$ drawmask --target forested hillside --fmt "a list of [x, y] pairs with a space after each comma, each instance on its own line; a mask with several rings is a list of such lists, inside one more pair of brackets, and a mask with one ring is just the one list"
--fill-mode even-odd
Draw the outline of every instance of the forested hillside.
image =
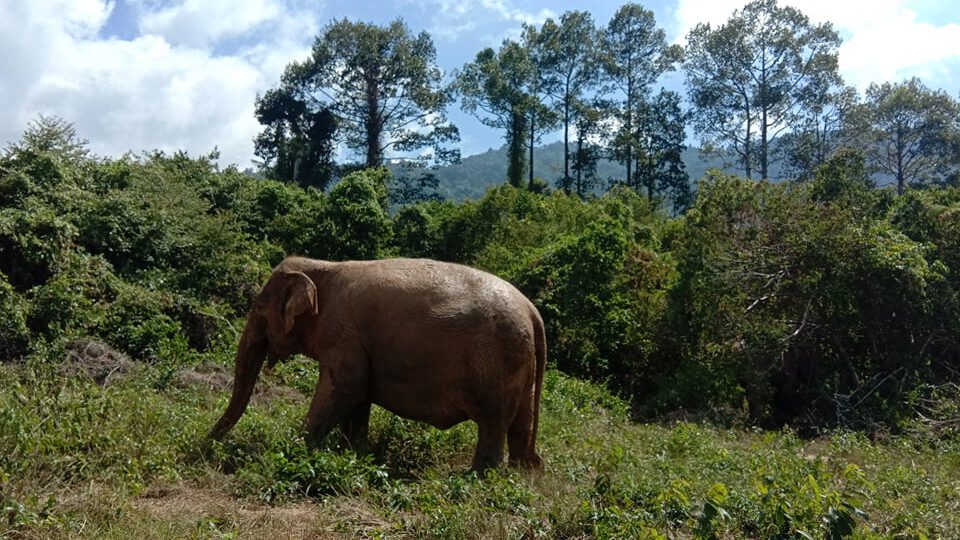
[[[481, 198], [488, 188], [502, 184], [507, 174], [508, 153], [506, 146], [478, 154], [465, 157], [458, 163], [440, 166], [433, 172], [438, 180], [436, 188], [432, 191], [444, 199], [455, 201]], [[537, 148], [537, 165], [536, 176], [546, 180], [563, 178], [563, 147], [561, 142], [555, 142]], [[701, 156], [699, 150], [694, 148], [687, 148], [681, 153], [683, 162], [691, 183], [705, 177], [708, 169], [725, 169], [723, 161], [717, 158], [706, 158]], [[623, 175], [624, 169], [622, 165], [608, 159], [600, 159], [597, 164], [596, 176], [599, 180], [590, 191], [597, 194], [607, 191], [611, 185], [615, 185]], [[399, 174], [409, 174], [405, 169], [390, 167]], [[773, 173], [775, 179], [780, 179], [778, 167]]]

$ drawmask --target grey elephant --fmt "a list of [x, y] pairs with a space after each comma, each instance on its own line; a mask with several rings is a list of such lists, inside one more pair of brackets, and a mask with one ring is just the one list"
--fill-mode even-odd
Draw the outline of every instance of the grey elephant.
[[477, 471], [501, 465], [506, 441], [512, 466], [541, 470], [544, 462], [535, 450], [541, 392], [547, 352], [543, 321], [535, 306], [513, 286], [493, 275], [465, 266], [424, 259], [330, 262], [290, 256], [277, 266], [256, 298], [241, 337], [236, 358], [233, 392], [227, 409], [209, 435], [220, 439], [243, 415], [265, 360], [272, 364], [297, 352], [315, 359], [320, 363], [320, 378], [302, 429], [309, 444], [317, 444], [337, 425], [354, 445], [366, 439], [371, 404], [376, 404], [400, 416], [425, 422], [443, 430], [469, 419], [478, 425], [478, 439], [471, 467]]

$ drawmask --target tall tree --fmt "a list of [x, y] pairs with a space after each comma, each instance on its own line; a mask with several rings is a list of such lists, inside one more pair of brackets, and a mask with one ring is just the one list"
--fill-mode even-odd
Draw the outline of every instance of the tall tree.
[[874, 171], [892, 176], [896, 179], [898, 192], [902, 194], [908, 184], [919, 184], [940, 182], [956, 173], [960, 165], [960, 103], [941, 90], [930, 90], [918, 79], [914, 78], [900, 83], [872, 84], [867, 90], [864, 104], [858, 109], [857, 120], [859, 131], [866, 134], [867, 154], [869, 163]]
[[685, 115], [680, 104], [680, 96], [674, 92], [662, 90], [660, 93], [643, 102], [642, 106], [638, 109], [637, 124], [633, 137], [635, 142], [633, 154], [636, 166], [633, 187], [639, 191], [645, 190], [649, 200], [653, 200], [657, 195], [668, 195], [675, 210], [684, 210], [691, 203], [691, 193], [689, 179], [681, 153], [686, 149], [685, 140]]
[[65, 163], [73, 164], [85, 160], [89, 155], [89, 141], [79, 137], [74, 124], [60, 117], [41, 114], [30, 121], [19, 142], [11, 143], [0, 153], [0, 158], [10, 157], [28, 153], [39, 154], [45, 154]]
[[400, 157], [436, 163], [458, 159], [459, 151], [449, 145], [459, 141], [458, 129], [446, 120], [445, 110], [453, 95], [444, 85], [442, 72], [436, 64], [436, 52], [431, 37], [425, 32], [412, 36], [404, 21], [397, 19], [385, 26], [345, 20], [331, 22], [316, 39], [309, 59], [287, 65], [278, 92], [303, 104], [304, 114], [317, 115], [326, 108], [335, 116], [338, 138], [361, 157], [366, 168], [380, 166], [388, 152]]
[[505, 40], [498, 52], [488, 47], [478, 53], [473, 62], [466, 64], [458, 74], [456, 80], [456, 87], [462, 97], [461, 106], [465, 111], [475, 116], [486, 126], [504, 130], [504, 137], [508, 146], [508, 180], [513, 186], [522, 186], [525, 163], [526, 138], [528, 131], [528, 110], [531, 100], [524, 88], [534, 72], [530, 56], [522, 45], [514, 41]]
[[543, 52], [541, 68], [547, 91], [556, 99], [560, 112], [563, 133], [564, 155], [563, 160], [564, 168], [563, 177], [559, 183], [569, 194], [573, 181], [570, 171], [571, 160], [570, 143], [570, 130], [573, 125], [583, 120], [589, 121], [578, 116], [578, 111], [588, 111], [590, 107], [578, 106], [583, 102], [584, 94], [599, 83], [598, 63], [594, 60], [597, 54], [595, 47], [600, 41], [600, 32], [596, 27], [590, 13], [586, 11], [568, 11], [562, 15], [557, 23], [550, 17], [543, 23], [539, 35]]
[[535, 168], [534, 156], [536, 144], [540, 142], [543, 135], [556, 127], [559, 116], [547, 105], [551, 82], [548, 78], [546, 68], [548, 52], [545, 40], [541, 33], [535, 26], [524, 24], [521, 42], [524, 49], [529, 58], [531, 69], [523, 88], [526, 98], [527, 125], [529, 134], [528, 143], [529, 162], [528, 167], [528, 187], [534, 190]]
[[605, 74], [605, 92], [620, 95], [615, 100], [617, 118], [621, 119], [622, 124], [614, 142], [616, 152], [626, 166], [626, 183], [633, 185], [632, 169], [637, 141], [633, 138], [638, 108], [649, 93], [650, 86], [664, 73], [673, 69], [682, 56], [680, 47], [667, 45], [664, 31], [656, 26], [655, 15], [638, 4], [629, 3], [621, 7], [610, 21], [603, 35], [600, 60]]
[[567, 192], [572, 191], [582, 198], [600, 182], [597, 173], [597, 166], [605, 151], [600, 143], [604, 136], [603, 132], [606, 125], [604, 112], [610, 109], [609, 105], [596, 99], [591, 101], [579, 101], [575, 104], [576, 130], [577, 142], [571, 166], [575, 174], [574, 178], [564, 178], [559, 186]]
[[748, 178], [752, 176], [754, 165], [759, 165], [761, 178], [768, 178], [771, 153], [769, 143], [779, 135], [795, 127], [801, 112], [840, 81], [837, 72], [837, 50], [841, 41], [830, 23], [813, 25], [805, 14], [792, 7], [780, 7], [775, 0], [755, 0], [733, 14], [726, 23], [715, 29], [709, 24], [700, 23], [689, 32], [684, 67], [690, 99], [693, 105], [695, 131], [707, 145], [736, 158]]
[[821, 166], [825, 164], [838, 152], [844, 149], [857, 146], [859, 135], [853, 127], [853, 121], [859, 98], [855, 88], [846, 86], [813, 97], [808, 105], [799, 115], [791, 132], [780, 136], [776, 151], [782, 156], [783, 164], [781, 176], [799, 181], [812, 180]]
[[255, 138], [255, 154], [263, 160], [261, 168], [274, 179], [325, 189], [334, 177], [335, 167], [334, 158], [337, 119], [328, 106], [315, 111], [303, 100], [297, 97], [298, 93], [286, 88], [270, 90], [256, 101], [255, 112], [256, 118], [266, 128]]

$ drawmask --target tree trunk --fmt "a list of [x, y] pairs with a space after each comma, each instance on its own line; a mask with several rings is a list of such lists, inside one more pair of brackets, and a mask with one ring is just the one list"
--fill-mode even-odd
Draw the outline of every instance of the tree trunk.
[[760, 121], [760, 180], [768, 180], [770, 177], [767, 165], [767, 152], [769, 147], [767, 143], [767, 109], [764, 107], [762, 114], [763, 117]]
[[647, 186], [647, 191], [648, 201], [653, 202], [655, 193], [655, 178], [651, 175], [648, 174], [646, 182]]
[[367, 153], [366, 167], [370, 168], [380, 166], [384, 160], [381, 151], [381, 134], [382, 130], [380, 113], [379, 109], [380, 103], [378, 74], [375, 67], [375, 71], [367, 78], [366, 85], [366, 98], [367, 112], [365, 124]]
[[583, 194], [582, 173], [584, 157], [583, 154], [583, 135], [578, 133], [577, 150], [577, 165], [578, 163], [576, 174], [576, 192], [579, 197], [583, 198]]
[[769, 178], [768, 173], [768, 146], [767, 135], [768, 131], [767, 120], [767, 109], [765, 105], [762, 109], [761, 130], [761, 154], [760, 158], [761, 162], [760, 164], [761, 168], [761, 180], [765, 180]]
[[535, 140], [536, 118], [536, 114], [535, 110], [531, 110], [531, 117], [529, 129], [529, 166], [528, 189], [532, 191], [534, 183], [534, 148]]
[[625, 125], [628, 136], [626, 151], [626, 185], [633, 187], [631, 170], [632, 160], [632, 145], [630, 141], [632, 137], [632, 126], [633, 95], [632, 79], [628, 79], [627, 85], [626, 102], [626, 114]]
[[525, 150], [524, 137], [526, 132], [525, 123], [526, 117], [519, 109], [515, 107], [512, 116], [509, 134], [508, 149], [508, 180], [510, 184], [517, 187], [521, 187], [522, 183], [524, 163], [524, 148]]
[[569, 195], [570, 193], [569, 157], [569, 125], [570, 121], [569, 114], [569, 95], [567, 95], [564, 100], [564, 173], [563, 184], [565, 193]]
[[214, 439], [219, 439], [230, 430], [244, 413], [254, 389], [259, 374], [264, 363], [266, 348], [258, 329], [254, 328], [254, 317], [249, 317], [239, 344], [235, 364], [235, 372], [232, 395], [228, 406], [223, 415], [211, 430], [209, 436]]
[[905, 178], [903, 160], [904, 148], [903, 148], [901, 132], [899, 126], [897, 130], [896, 147], [897, 166], [896, 170], [897, 186], [898, 195], [903, 195], [905, 188]]
[[767, 122], [767, 116], [769, 105], [768, 95], [767, 70], [767, 54], [765, 34], [761, 33], [761, 59], [760, 88], [761, 125], [760, 156], [761, 180], [765, 180], [768, 178], [767, 163], [767, 131], [768, 127]]
[[751, 153], [752, 147], [751, 141], [752, 137], [752, 122], [749, 103], [746, 108], [746, 131], [744, 145], [744, 165], [746, 178], [752, 179], [752, 170], [751, 165], [752, 157]]

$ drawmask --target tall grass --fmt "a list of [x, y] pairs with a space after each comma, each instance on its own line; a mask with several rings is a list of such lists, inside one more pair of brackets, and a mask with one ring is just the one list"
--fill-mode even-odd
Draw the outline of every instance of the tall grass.
[[[225, 404], [227, 391], [196, 384], [156, 384], [161, 366], [145, 367], [102, 388], [83, 376], [66, 376], [53, 364], [38, 362], [0, 368], [0, 476], [3, 509], [0, 536], [16, 538], [248, 538], [279, 537], [424, 538], [946, 538], [960, 537], [960, 447], [945, 439], [894, 438], [875, 442], [858, 433], [840, 432], [813, 440], [802, 439], [788, 431], [766, 432], [684, 423], [661, 425], [632, 423], [626, 404], [595, 385], [549, 371], [546, 381], [539, 446], [549, 465], [542, 476], [507, 470], [491, 471], [485, 479], [466, 473], [476, 434], [470, 423], [442, 432], [374, 410], [369, 453], [340, 449], [334, 436], [323, 450], [309, 451], [296, 434], [308, 399], [294, 391], [263, 394], [223, 443], [209, 444], [204, 435]], [[285, 365], [265, 384], [305, 386], [315, 372], [307, 361]]]

